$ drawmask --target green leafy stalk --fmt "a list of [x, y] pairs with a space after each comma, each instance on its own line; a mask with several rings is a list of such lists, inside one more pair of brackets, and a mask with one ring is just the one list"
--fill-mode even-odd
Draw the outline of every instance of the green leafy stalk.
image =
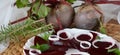
[[[29, 6], [31, 7], [31, 8], [28, 13], [29, 14], [28, 17], [30, 18], [26, 19], [26, 21], [22, 23], [18, 23], [13, 25], [10, 25], [6, 27], [2, 26], [0, 32], [0, 43], [3, 39], [4, 40], [8, 38], [12, 40], [19, 40], [19, 37], [23, 36], [23, 37], [31, 35], [36, 35], [43, 32], [47, 31], [54, 28], [52, 26], [51, 24], [46, 25], [45, 23], [41, 22], [40, 18], [41, 19], [42, 17], [42, 19], [47, 16], [50, 10], [50, 8], [44, 5], [41, 1], [42, 0], [36, 0], [36, 2], [32, 3], [29, 2], [29, 0], [17, 0], [15, 4], [18, 8], [21, 8], [28, 7], [29, 4], [33, 4]], [[34, 20], [31, 19], [34, 18], [38, 20], [36, 20], [32, 19]], [[45, 39], [47, 39], [46, 37]]]
[[101, 21], [100, 22], [100, 32], [104, 34], [108, 33], [107, 32]]
[[[18, 40], [20, 39], [18, 38], [23, 36], [24, 37], [32, 34], [35, 35], [39, 34], [39, 33], [47, 31], [54, 28], [52, 26], [51, 24], [47, 25], [43, 23], [42, 22], [42, 26], [41, 23], [39, 26], [35, 26], [37, 25], [35, 24], [39, 22], [43, 20], [34, 21], [30, 19], [27, 19], [29, 20], [25, 20], [27, 21], [21, 24], [11, 25], [7, 27], [2, 27], [0, 31], [0, 42], [8, 38], [10, 38], [12, 40]], [[34, 26], [33, 27], [33, 25], [34, 25]]]

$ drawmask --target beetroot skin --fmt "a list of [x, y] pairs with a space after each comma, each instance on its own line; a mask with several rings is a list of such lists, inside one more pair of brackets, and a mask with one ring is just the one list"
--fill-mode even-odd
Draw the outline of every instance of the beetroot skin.
[[65, 28], [65, 27], [69, 27], [72, 23], [72, 21], [74, 17], [74, 9], [70, 6], [72, 5], [61, 3], [59, 4], [57, 4], [56, 7], [52, 8], [51, 12], [50, 12], [46, 18], [46, 22], [48, 23], [52, 23], [54, 26], [58, 28], [60, 25]]

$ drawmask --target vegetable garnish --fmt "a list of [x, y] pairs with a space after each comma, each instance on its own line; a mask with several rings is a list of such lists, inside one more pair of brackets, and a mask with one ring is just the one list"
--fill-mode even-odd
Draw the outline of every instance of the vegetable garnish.
[[42, 45], [37, 44], [33, 46], [30, 47], [36, 49], [37, 49], [43, 52], [48, 50], [50, 46], [47, 44], [40, 44]]
[[112, 52], [116, 54], [116, 55], [120, 55], [120, 50], [117, 48], [113, 48], [115, 49], [109, 49], [108, 52]]

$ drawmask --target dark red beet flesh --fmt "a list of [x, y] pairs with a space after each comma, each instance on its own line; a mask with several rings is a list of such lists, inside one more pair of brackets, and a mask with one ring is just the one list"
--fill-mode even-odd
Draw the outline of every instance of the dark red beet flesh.
[[68, 38], [67, 34], [64, 32], [60, 34], [60, 37], [63, 38]]
[[77, 37], [78, 40], [87, 41], [88, 41], [92, 38], [90, 36], [83, 34]]
[[96, 33], [92, 32], [91, 32], [93, 36], [93, 39], [90, 41], [92, 42], [96, 39], [97, 35]]
[[110, 46], [111, 45], [113, 44], [109, 42], [101, 42], [99, 41], [94, 44], [100, 48], [104, 48], [105, 50], [105, 48]]
[[28, 55], [29, 55], [29, 50], [24, 49], [25, 54]]
[[89, 47], [89, 45], [84, 43], [82, 45], [85, 47]]
[[53, 52], [48, 52], [40, 54], [38, 55], [64, 55], [66, 53], [63, 51], [51, 51]]
[[108, 54], [107, 49], [99, 48], [94, 48], [93, 46], [88, 50], [88, 54], [89, 53], [92, 55], [116, 55], [113, 53], [109, 53]]
[[37, 54], [35, 55], [39, 55], [39, 53], [35, 51], [31, 51], [31, 52]]

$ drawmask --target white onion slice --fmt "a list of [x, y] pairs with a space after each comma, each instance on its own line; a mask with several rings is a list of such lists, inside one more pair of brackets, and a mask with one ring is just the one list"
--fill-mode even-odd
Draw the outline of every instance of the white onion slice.
[[89, 32], [80, 32], [74, 35], [75, 41], [76, 39], [79, 43], [80, 42], [83, 40], [79, 40], [76, 38], [79, 37], [81, 35], [85, 34], [86, 35], [90, 36], [91, 38], [89, 40], [90, 42], [93, 38], [93, 35]]
[[[29, 54], [32, 55], [38, 55], [36, 54], [39, 53], [37, 54], [41, 54], [41, 51], [36, 49], [30, 49]], [[37, 52], [38, 53], [34, 53], [31, 52], [33, 51]]]
[[59, 36], [55, 35], [51, 35], [48, 39], [52, 41], [58, 41], [59, 40]]
[[[81, 41], [80, 43], [80, 47], [82, 47], [84, 49], [89, 49], [91, 47], [91, 43], [87, 41]], [[88, 46], [87, 47], [82, 44], [87, 44]]]
[[[65, 40], [72, 39], [73, 38], [71, 34], [67, 31], [63, 30], [61, 30], [57, 32], [57, 37], [58, 35], [60, 39]], [[62, 33], [65, 32], [68, 38], [64, 38], [60, 37], [61, 32]]]
[[113, 44], [111, 45], [110, 46], [105, 48], [105, 49], [109, 49], [113, 47], [115, 44], [115, 40], [114, 40], [111, 38], [105, 38], [101, 39], [100, 40], [98, 39], [93, 41], [92, 44], [95, 48], [100, 48], [94, 44], [99, 41], [100, 42], [109, 42]]

